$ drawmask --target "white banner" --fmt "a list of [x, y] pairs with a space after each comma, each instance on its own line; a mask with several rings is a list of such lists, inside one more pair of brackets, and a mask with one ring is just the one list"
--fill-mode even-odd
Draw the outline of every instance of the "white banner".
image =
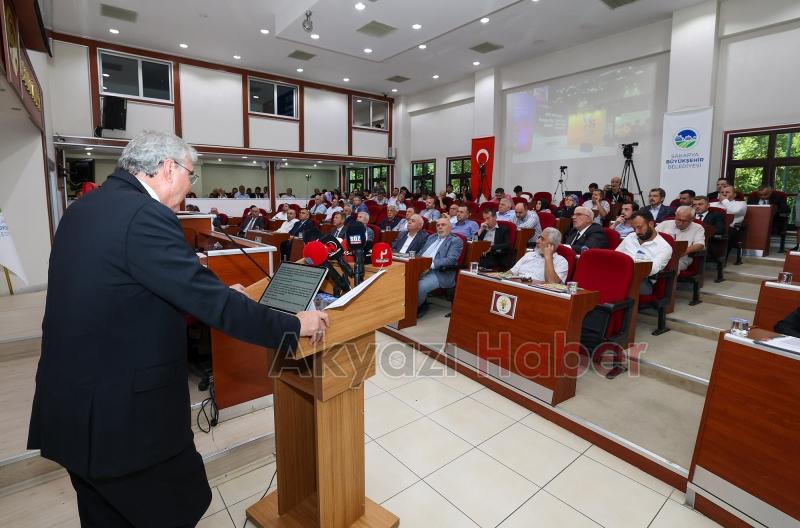
[[18, 277], [27, 285], [28, 283], [26, 275], [24, 271], [11, 236], [10, 231], [5, 221], [2, 211], [0, 211], [0, 266], [4, 266]]
[[708, 185], [713, 113], [712, 107], [691, 110], [665, 113], [663, 122], [662, 151], [660, 174], [660, 186], [667, 192], [665, 201], [668, 205], [684, 189], [692, 189], [699, 195], [706, 194]]

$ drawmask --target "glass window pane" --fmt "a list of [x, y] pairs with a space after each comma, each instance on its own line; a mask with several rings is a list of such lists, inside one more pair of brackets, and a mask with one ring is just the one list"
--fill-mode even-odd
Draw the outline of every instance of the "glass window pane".
[[376, 101], [372, 101], [372, 117], [371, 126], [375, 128], [386, 129], [386, 125], [387, 103], [383, 102]]
[[422, 175], [422, 164], [412, 164], [412, 170], [413, 176], [417, 177]]
[[255, 80], [250, 80], [250, 111], [271, 114], [275, 114], [274, 88], [274, 84]]
[[142, 61], [142, 73], [143, 97], [166, 100], [171, 100], [170, 89], [170, 66], [166, 64]]
[[764, 135], [736, 137], [733, 141], [733, 160], [762, 159], [767, 157], [768, 151], [768, 145], [769, 135]]
[[450, 163], [450, 173], [453, 174], [460, 174], [462, 170], [462, 166], [463, 164], [462, 160], [452, 160]]
[[787, 193], [787, 202], [790, 211], [789, 216], [789, 224], [797, 225], [797, 220], [795, 216], [796, 212], [795, 207], [797, 196], [800, 192], [800, 166], [778, 166], [775, 171], [774, 186], [776, 190], [782, 191]]
[[750, 192], [754, 191], [762, 184], [764, 173], [764, 167], [754, 167], [740, 168], [735, 168], [734, 185], [736, 190], [742, 192], [743, 192], [746, 197]]
[[430, 163], [426, 163], [426, 165], [425, 169], [426, 175], [431, 175], [435, 174], [435, 163], [431, 162]]
[[370, 127], [370, 102], [363, 99], [353, 99], [353, 126]]
[[471, 159], [465, 159], [463, 162], [463, 172], [471, 174], [472, 169], [471, 168]]
[[112, 93], [135, 96], [139, 96], [138, 71], [138, 61], [135, 59], [101, 53], [102, 92]]
[[800, 131], [791, 132], [792, 133], [777, 134], [776, 141], [776, 146], [775, 157], [779, 158], [788, 157], [800, 157]]
[[296, 117], [295, 110], [295, 96], [296, 88], [291, 86], [277, 85], [277, 115], [289, 117]]

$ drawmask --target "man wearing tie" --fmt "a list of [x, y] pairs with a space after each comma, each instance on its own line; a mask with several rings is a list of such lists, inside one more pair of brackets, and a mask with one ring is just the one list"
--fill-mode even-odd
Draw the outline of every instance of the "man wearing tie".
[[302, 238], [305, 231], [315, 226], [314, 224], [309, 218], [309, 212], [307, 208], [303, 208], [300, 212], [299, 221], [289, 230], [289, 239], [282, 242], [280, 247], [281, 251], [282, 260], [287, 261], [291, 250], [292, 242], [294, 238]]
[[436, 223], [436, 235], [428, 237], [422, 251], [421, 257], [428, 257], [432, 259], [431, 268], [421, 276], [418, 286], [418, 317], [424, 314], [427, 310], [426, 298], [429, 293], [439, 288], [451, 288], [455, 286], [456, 272], [459, 257], [463, 248], [463, 243], [462, 239], [451, 233], [452, 225], [448, 218], [439, 218]]
[[714, 229], [714, 235], [721, 235], [725, 233], [725, 219], [723, 215], [715, 211], [709, 211], [709, 199], [704, 196], [696, 196], [693, 200], [693, 207], [695, 211], [695, 218], [703, 222], [704, 225], [711, 225]]
[[344, 224], [344, 214], [341, 212], [335, 212], [332, 217], [332, 224], [333, 228], [330, 234], [338, 239], [344, 239], [346, 232], [346, 228]]
[[575, 208], [572, 218], [573, 224], [573, 228], [568, 231], [566, 238], [566, 242], [573, 250], [576, 254], [580, 254], [584, 248], [608, 248], [608, 242], [602, 227], [598, 224], [593, 223], [594, 213], [592, 210], [582, 206]]
[[263, 230], [264, 226], [264, 220], [260, 213], [259, 208], [253, 204], [250, 208], [250, 215], [245, 219], [243, 219], [239, 232], [239, 236], [245, 236], [249, 231], [254, 229], [259, 230]]

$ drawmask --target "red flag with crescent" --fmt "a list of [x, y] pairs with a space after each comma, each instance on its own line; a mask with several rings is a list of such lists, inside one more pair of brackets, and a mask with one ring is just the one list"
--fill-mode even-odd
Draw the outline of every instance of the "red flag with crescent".
[[472, 138], [471, 170], [472, 168], [471, 183], [471, 192], [474, 201], [483, 201], [479, 196], [481, 193], [484, 197], [484, 201], [492, 198], [492, 181], [494, 158], [494, 154], [495, 137]]

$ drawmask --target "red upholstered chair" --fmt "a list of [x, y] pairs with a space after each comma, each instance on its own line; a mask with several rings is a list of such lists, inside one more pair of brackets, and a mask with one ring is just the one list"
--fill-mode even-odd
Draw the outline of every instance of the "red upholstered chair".
[[308, 203], [307, 208], [310, 209], [315, 206], [315, 201], [312, 197], [312, 199], [310, 199]]
[[733, 219], [733, 215], [727, 213], [724, 208], [712, 207], [707, 210], [722, 214], [725, 219], [725, 229], [724, 233], [713, 235], [707, 244], [707, 261], [712, 262], [716, 265], [717, 275], [714, 282], [719, 283], [724, 281], [723, 269], [727, 262], [727, 250], [729, 242], [729, 231], [730, 225]]
[[541, 199], [546, 199], [548, 203], [552, 203], [552, 193], [548, 192], [542, 192], [537, 192], [534, 194], [532, 199], [533, 201]]
[[528, 204], [528, 201], [524, 198], [514, 196], [516, 197], [512, 197], [512, 201], [514, 204], [515, 205], [519, 203], [522, 203], [526, 205]]
[[414, 202], [412, 206], [415, 210], [418, 213], [426, 209], [426, 204], [424, 201], [418, 200]]
[[680, 205], [680, 199], [675, 199], [668, 205], [674, 210], [676, 210]]
[[379, 226], [374, 224], [367, 224], [366, 226], [367, 228], [372, 230], [374, 235], [373, 241], [375, 242], [379, 242], [380, 240], [380, 234], [381, 232]]
[[[639, 302], [639, 310], [650, 308], [656, 310], [658, 314], [658, 319], [657, 328], [652, 333], [652, 335], [659, 335], [671, 330], [666, 325], [666, 315], [665, 310], [670, 303], [672, 298], [673, 288], [676, 278], [677, 272], [676, 268], [672, 265], [673, 259], [669, 262], [661, 272], [649, 277], [655, 280], [652, 293], [648, 295], [640, 295]], [[673, 237], [665, 233], [658, 234], [667, 241], [674, 250], [674, 241]]]
[[298, 216], [301, 209], [301, 208], [298, 204], [291, 203], [287, 205], [290, 207], [289, 208], [294, 210]]
[[621, 238], [620, 234], [616, 230], [608, 228], [604, 228], [604, 231], [608, 244], [610, 250], [614, 250], [618, 247], [621, 242]]
[[[699, 291], [703, 284], [703, 280], [705, 264], [707, 252], [703, 250], [691, 254], [692, 258], [691, 264], [684, 270], [678, 272], [677, 282], [688, 282], [692, 284], [693, 288], [693, 296], [688, 305], [694, 306], [702, 302], [699, 297]], [[701, 225], [705, 231], [705, 243], [707, 249], [714, 232], [714, 227], [705, 225], [699, 220], [694, 220], [694, 223]]]
[[573, 280], [573, 276], [575, 272], [576, 262], [577, 258], [575, 253], [571, 247], [565, 244], [561, 244], [557, 249], [557, 253], [566, 259], [568, 264], [568, 272], [566, 282]]
[[478, 206], [478, 214], [481, 219], [484, 211], [484, 210], [489, 209], [493, 209], [497, 212], [499, 203], [491, 202], [487, 201], [482, 203]]
[[220, 213], [216, 216], [218, 216], [221, 225], [228, 225], [228, 222], [229, 218], [227, 214], [223, 213]]
[[[414, 208], [415, 206], [413, 201], [409, 199], [407, 199], [403, 201], [404, 205], [406, 205], [407, 208]], [[414, 210], [418, 213], [421, 211], [416, 209]]]
[[462, 203], [468, 208], [470, 212], [470, 216], [472, 216], [478, 213], [479, 209], [478, 203], [469, 201], [466, 201]]
[[520, 194], [524, 196], [527, 196], [527, 198], [529, 202], [533, 200], [534, 199], [534, 195], [532, 193], [528, 192], [521, 192]]
[[509, 234], [509, 242], [511, 246], [512, 252], [515, 246], [516, 241], [517, 227], [513, 222], [507, 221], [498, 221], [497, 224], [503, 226], [508, 230]]
[[589, 249], [584, 251], [578, 261], [573, 279], [581, 288], [599, 292], [598, 305], [585, 317], [583, 336], [592, 336], [586, 344], [594, 349], [588, 351], [595, 362], [600, 362], [606, 352], [611, 351], [613, 355], [614, 367], [605, 377], [612, 379], [628, 369], [624, 366], [624, 352], [634, 304], [634, 300], [628, 296], [632, 280], [634, 263], [629, 255], [609, 249]]
[[458, 259], [457, 265], [459, 269], [465, 268], [465, 264], [468, 247], [468, 242], [466, 236], [459, 233], [451, 233], [453, 234], [461, 239], [463, 243], [461, 252]]
[[544, 212], [538, 214], [539, 219], [542, 230], [551, 227], [556, 227], [557, 221], [555, 215], [549, 212]]
[[375, 200], [369, 199], [371, 200], [367, 200], [364, 202], [367, 207], [370, 208], [370, 206], [378, 206], [377, 202]]

